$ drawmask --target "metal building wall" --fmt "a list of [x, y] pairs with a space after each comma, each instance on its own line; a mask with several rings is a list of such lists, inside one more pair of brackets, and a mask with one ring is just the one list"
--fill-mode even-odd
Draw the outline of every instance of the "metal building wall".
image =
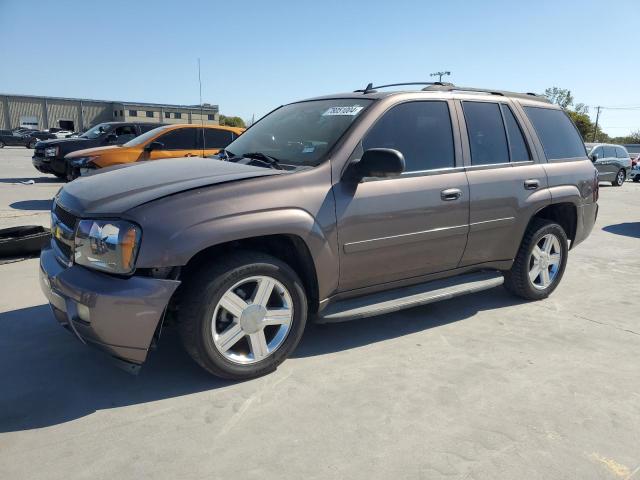
[[[113, 121], [115, 120], [114, 115], [114, 108], [112, 103], [100, 102], [81, 101], [82, 105], [83, 119], [82, 129], [87, 129], [99, 123]], [[81, 125], [77, 125], [75, 129], [80, 129]], [[81, 102], [77, 102], [78, 106]]]
[[8, 125], [5, 125], [5, 99], [1, 97], [0, 98], [0, 129], [10, 129]]
[[33, 116], [37, 118], [39, 123], [38, 127], [41, 129], [48, 128], [42, 123], [44, 122], [43, 113], [43, 103], [41, 99], [34, 99], [26, 97], [15, 97], [9, 96], [8, 100], [9, 106], [9, 118], [10, 124], [7, 129], [15, 128], [20, 126], [20, 116]]
[[79, 112], [78, 108], [79, 102], [63, 100], [45, 100], [47, 108], [47, 116], [48, 124], [43, 127], [48, 128], [55, 127], [60, 128], [59, 120], [69, 120], [74, 122], [75, 129], [79, 129]]

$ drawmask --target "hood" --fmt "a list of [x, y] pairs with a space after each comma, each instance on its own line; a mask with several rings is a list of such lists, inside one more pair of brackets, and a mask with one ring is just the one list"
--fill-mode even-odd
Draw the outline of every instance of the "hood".
[[196, 188], [245, 179], [280, 174], [284, 171], [203, 158], [192, 159], [177, 158], [137, 163], [125, 168], [117, 168], [87, 177], [81, 177], [64, 186], [58, 194], [56, 201], [63, 207], [81, 216], [115, 214], [119, 214], [140, 205], [169, 195]]
[[127, 148], [117, 145], [110, 145], [108, 146], [96, 147], [79, 150], [74, 151], [68, 154], [65, 158], [73, 159], [83, 157], [98, 155], [105, 153], [111, 152], [117, 150], [122, 150], [122, 148]]
[[76, 144], [75, 145], [91, 140], [86, 138], [74, 137], [76, 138], [53, 139], [40, 141], [37, 145], [44, 147], [62, 145], [64, 146]]

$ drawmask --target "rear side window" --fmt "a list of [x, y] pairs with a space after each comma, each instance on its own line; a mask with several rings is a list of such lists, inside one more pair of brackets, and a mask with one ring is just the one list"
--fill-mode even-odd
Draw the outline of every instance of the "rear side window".
[[198, 144], [198, 148], [211, 149], [216, 149], [223, 148], [230, 144], [232, 140], [232, 136], [230, 131], [214, 129], [210, 128], [204, 128], [204, 146], [201, 145], [202, 141], [202, 135], [203, 134], [199, 133]]
[[510, 107], [503, 103], [501, 106], [507, 131], [511, 162], [519, 162], [532, 160], [520, 127]]
[[585, 157], [586, 153], [584, 143], [577, 130], [568, 117], [562, 110], [525, 106], [524, 110], [532, 123], [541, 142], [546, 156], [550, 160]]
[[197, 148], [196, 145], [196, 136], [197, 128], [179, 128], [181, 129], [173, 130], [158, 138], [157, 141], [163, 143], [165, 150], [188, 150]]
[[624, 148], [620, 147], [616, 147], [616, 151], [618, 159], [619, 158], [627, 158], [628, 156], [628, 155]]
[[404, 172], [412, 172], [453, 167], [455, 163], [454, 147], [450, 113], [446, 102], [438, 101], [406, 102], [394, 107], [384, 114], [371, 129], [364, 138], [363, 143], [364, 150], [375, 148], [389, 148], [398, 150], [404, 155], [406, 167]]
[[463, 108], [471, 152], [471, 159], [472, 165], [483, 165], [509, 163], [509, 151], [500, 107], [497, 103], [475, 102], [464, 101]]
[[604, 157], [609, 158], [615, 158], [616, 156], [616, 154], [615, 147], [611, 146], [603, 146], [604, 153]]

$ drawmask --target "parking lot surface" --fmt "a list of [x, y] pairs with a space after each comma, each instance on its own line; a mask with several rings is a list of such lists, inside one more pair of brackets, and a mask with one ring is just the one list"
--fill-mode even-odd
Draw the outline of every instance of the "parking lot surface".
[[[565, 277], [556, 292], [547, 300], [527, 304], [499, 288], [372, 319], [326, 326], [309, 326], [296, 354], [271, 375], [241, 383], [221, 381], [206, 374], [183, 353], [176, 332], [167, 330], [138, 377], [116, 369], [103, 354], [86, 347], [57, 325], [37, 284], [38, 259], [0, 265], [0, 479], [135, 478], [198, 478], [325, 479], [329, 478], [476, 479], [640, 479], [640, 295], [640, 185], [628, 182], [620, 189], [602, 184], [599, 217], [592, 236], [570, 253]], [[32, 169], [29, 149], [7, 148], [0, 150], [0, 225], [48, 224], [48, 205], [61, 183]], [[34, 179], [34, 185], [18, 183]]]

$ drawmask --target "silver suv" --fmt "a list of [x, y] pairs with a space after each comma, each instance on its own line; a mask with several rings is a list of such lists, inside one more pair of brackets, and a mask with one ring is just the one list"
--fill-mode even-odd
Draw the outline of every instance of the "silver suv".
[[629, 154], [624, 146], [618, 145], [599, 143], [586, 143], [587, 152], [598, 172], [600, 181], [610, 181], [613, 186], [621, 187], [629, 176], [632, 164]]

